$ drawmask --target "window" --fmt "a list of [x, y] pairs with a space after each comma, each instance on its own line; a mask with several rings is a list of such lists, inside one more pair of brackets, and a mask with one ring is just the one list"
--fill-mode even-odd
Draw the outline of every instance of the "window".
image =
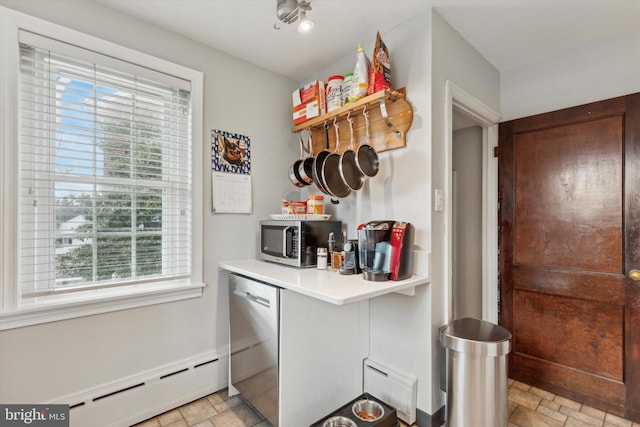
[[172, 280], [188, 276], [190, 267], [191, 205], [190, 163], [192, 158], [190, 139], [190, 86], [185, 82], [179, 87], [102, 66], [35, 46], [58, 44], [22, 31], [20, 49], [20, 261], [20, 288], [22, 297], [46, 295], [97, 286], [113, 286], [151, 280]]
[[[201, 74], [194, 71], [195, 79], [161, 71], [164, 61], [146, 58], [155, 67], [119, 59], [111, 51], [106, 54], [20, 29], [18, 33], [17, 118], [16, 175], [14, 195], [17, 251], [13, 257], [4, 254], [3, 259], [14, 263], [15, 283], [7, 283], [7, 276], [3, 276], [3, 288], [14, 287], [10, 292], [4, 289], [3, 313], [86, 300], [92, 303], [122, 295], [154, 294], [159, 290], [201, 288], [200, 232], [201, 196], [194, 189], [194, 179], [201, 179], [201, 167], [194, 160], [201, 145], [194, 142], [194, 107], [201, 98]], [[124, 47], [115, 50], [131, 55]]]

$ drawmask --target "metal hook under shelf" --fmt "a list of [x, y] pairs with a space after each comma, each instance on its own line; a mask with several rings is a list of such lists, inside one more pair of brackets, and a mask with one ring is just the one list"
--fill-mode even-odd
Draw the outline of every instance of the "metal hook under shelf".
[[370, 130], [369, 117], [369, 113], [364, 110], [363, 111], [363, 115], [365, 122], [365, 144], [369, 144], [370, 142]]
[[401, 132], [397, 130], [393, 124], [391, 122], [387, 111], [385, 98], [384, 97], [379, 99], [379, 105], [382, 117], [388, 128], [394, 132], [396, 136], [396, 138], [401, 138]]

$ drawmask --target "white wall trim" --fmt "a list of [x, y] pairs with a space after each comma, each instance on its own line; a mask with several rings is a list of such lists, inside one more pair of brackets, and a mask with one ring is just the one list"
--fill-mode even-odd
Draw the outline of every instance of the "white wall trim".
[[[148, 285], [142, 290], [140, 286], [127, 289], [109, 288], [102, 290], [89, 291], [88, 298], [81, 295], [72, 295], [71, 299], [67, 298], [64, 303], [35, 306], [31, 308], [22, 307], [15, 311], [0, 314], [0, 331], [10, 329], [74, 318], [145, 306], [199, 297], [203, 295], [203, 289], [205, 285], [201, 283], [184, 286]], [[96, 297], [96, 293], [103, 293], [103, 297]]]
[[0, 57], [0, 73], [2, 77], [0, 85], [0, 178], [3, 183], [0, 197], [0, 312], [15, 307], [18, 300], [18, 291], [17, 286], [3, 286], [4, 283], [17, 283], [18, 276], [14, 253], [18, 245], [17, 212], [15, 201], [18, 197], [17, 186], [6, 184], [13, 182], [18, 172], [17, 162], [12, 160], [18, 158], [17, 144], [8, 143], [8, 141], [18, 141], [18, 130], [16, 124], [18, 120], [18, 99], [17, 86], [19, 66], [8, 58], [19, 58], [18, 31], [10, 31], [13, 13], [7, 8], [0, 6], [0, 47], [4, 52]]
[[72, 406], [82, 403], [89, 403], [95, 398], [122, 390], [140, 383], [158, 381], [163, 376], [185, 369], [192, 369], [196, 366], [211, 361], [220, 360], [218, 353], [212, 351], [202, 353], [194, 356], [175, 361], [171, 363], [151, 369], [123, 378], [99, 385], [54, 399], [47, 403], [56, 404], [68, 404]]
[[70, 423], [71, 427], [110, 426], [131, 425], [225, 388], [228, 382], [227, 374], [228, 355], [221, 356], [214, 351], [210, 351], [186, 358], [155, 368], [57, 398], [46, 403], [70, 405]]
[[498, 205], [497, 182], [497, 158], [493, 158], [493, 151], [498, 143], [498, 123], [500, 119], [500, 114], [449, 80], [445, 84], [445, 158], [447, 175], [444, 192], [446, 196], [444, 234], [445, 232], [444, 259], [446, 292], [445, 293], [445, 316], [450, 322], [452, 319], [452, 285], [453, 273], [452, 269], [453, 229], [452, 181], [453, 143], [453, 107], [457, 108], [482, 127], [483, 161], [483, 221], [483, 299], [482, 303], [483, 311], [483, 319], [494, 323], [498, 322]]
[[499, 209], [498, 202], [498, 159], [494, 155], [494, 149], [498, 144], [498, 123], [483, 128], [483, 207], [483, 233], [482, 237], [484, 249], [482, 255], [483, 292], [482, 311], [484, 320], [497, 324], [498, 320], [499, 294], [498, 245], [498, 213]]

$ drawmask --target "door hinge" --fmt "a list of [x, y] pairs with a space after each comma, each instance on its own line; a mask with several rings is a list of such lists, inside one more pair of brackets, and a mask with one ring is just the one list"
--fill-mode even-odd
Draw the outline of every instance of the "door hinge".
[[495, 146], [493, 152], [495, 158], [499, 157], [499, 147], [497, 146]]

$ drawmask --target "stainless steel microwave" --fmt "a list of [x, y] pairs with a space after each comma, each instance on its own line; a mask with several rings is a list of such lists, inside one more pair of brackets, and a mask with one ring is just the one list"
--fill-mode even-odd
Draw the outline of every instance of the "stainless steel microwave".
[[297, 267], [311, 267], [316, 265], [317, 247], [328, 247], [329, 233], [334, 232], [336, 248], [342, 247], [342, 221], [314, 220], [262, 220], [260, 224], [260, 259]]

